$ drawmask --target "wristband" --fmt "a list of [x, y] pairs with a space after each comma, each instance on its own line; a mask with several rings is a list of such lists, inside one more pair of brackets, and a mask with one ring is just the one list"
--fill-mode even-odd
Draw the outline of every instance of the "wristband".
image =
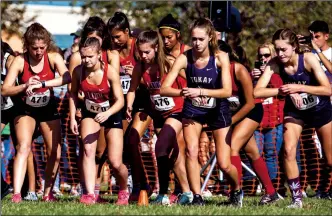
[[44, 79], [42, 82], [41, 80], [42, 88], [44, 88], [46, 87]]
[[319, 49], [315, 51], [318, 53], [322, 53], [321, 49]]

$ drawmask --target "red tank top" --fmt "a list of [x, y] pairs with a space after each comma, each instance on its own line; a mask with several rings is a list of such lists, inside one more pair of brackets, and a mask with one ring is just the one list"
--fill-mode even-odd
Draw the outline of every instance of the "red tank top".
[[[284, 115], [283, 110], [285, 102], [285, 100], [283, 99], [279, 99], [276, 97], [270, 97], [263, 100], [262, 106], [263, 104], [264, 113], [263, 118], [260, 125], [263, 128], [272, 128], [282, 123], [283, 121]], [[269, 83], [268, 87], [273, 88], [278, 88], [283, 85], [283, 82], [281, 78], [278, 74], [273, 74]]]
[[81, 79], [80, 90], [83, 91], [85, 96], [85, 100], [88, 100], [93, 102], [94, 103], [102, 103], [108, 101], [109, 101], [110, 87], [108, 81], [107, 73], [108, 69], [108, 64], [104, 64], [104, 67], [102, 80], [100, 84], [98, 85], [88, 83], [87, 78], [85, 74], [84, 68], [82, 66], [82, 74]]
[[232, 113], [236, 113], [236, 111], [238, 111], [245, 102], [244, 94], [243, 89], [240, 83], [236, 80], [235, 69], [235, 62], [231, 62], [230, 65], [230, 71], [232, 86], [232, 96], [226, 99], [229, 101], [230, 106], [229, 106]]
[[[38, 73], [35, 73], [30, 66], [30, 64], [29, 57], [27, 53], [24, 54], [24, 66], [23, 73], [19, 76], [18, 80], [19, 84], [23, 84], [28, 82], [29, 79], [33, 76], [37, 75], [40, 79], [40, 81], [44, 81], [51, 80], [55, 78], [55, 73], [51, 68], [49, 61], [47, 52], [45, 52], [44, 57], [44, 65], [42, 71]], [[45, 88], [36, 89], [35, 92], [39, 93], [47, 91], [47, 90], [51, 88], [47, 87]]]
[[136, 62], [135, 57], [134, 59], [135, 43], [136, 39], [134, 37], [132, 40], [130, 52], [128, 56], [124, 58], [123, 59], [120, 55], [120, 66], [130, 65], [131, 63], [131, 65], [135, 66]]
[[[181, 112], [182, 110], [184, 101], [182, 97], [164, 97], [160, 96], [160, 93], [161, 81], [163, 81], [167, 75], [164, 75], [164, 77], [160, 78], [160, 75], [159, 70], [156, 74], [152, 74], [152, 75], [146, 72], [144, 72], [142, 76], [144, 83], [144, 84], [147, 88], [150, 94], [151, 104], [153, 109], [161, 114], [163, 118], [167, 118], [170, 114], [175, 113]], [[178, 89], [180, 89], [186, 86], [186, 84], [185, 79], [181, 78], [180, 80], [179, 76], [176, 81], [173, 83], [172, 87]]]

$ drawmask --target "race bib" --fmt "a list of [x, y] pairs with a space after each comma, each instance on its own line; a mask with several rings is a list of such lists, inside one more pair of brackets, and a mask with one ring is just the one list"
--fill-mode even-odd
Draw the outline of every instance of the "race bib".
[[130, 86], [131, 77], [128, 75], [122, 75], [124, 76], [120, 76], [121, 84], [123, 92], [123, 94], [127, 94], [128, 91]]
[[50, 90], [48, 89], [47, 91], [40, 93], [36, 93], [31, 96], [27, 96], [26, 99], [26, 104], [27, 104], [33, 107], [43, 107], [47, 105], [49, 103], [50, 99]]
[[209, 97], [200, 97], [200, 101], [199, 101], [192, 99], [192, 105], [197, 106], [195, 107], [210, 108], [214, 108], [216, 106], [216, 102], [215, 98]]
[[162, 97], [158, 94], [159, 95], [154, 95], [150, 96], [151, 100], [152, 101], [154, 105], [156, 110], [160, 111], [164, 111], [171, 110], [175, 105], [174, 101], [172, 97]]
[[266, 98], [263, 102], [262, 104], [265, 105], [269, 104], [273, 104], [273, 97], [268, 97], [270, 98]]
[[6, 110], [12, 107], [13, 107], [13, 103], [10, 97], [5, 97], [1, 96], [1, 110]]
[[91, 112], [96, 113], [100, 113], [105, 111], [109, 109], [110, 107], [109, 101], [101, 102], [103, 103], [96, 103], [88, 99], [86, 99], [85, 102], [86, 109]]
[[241, 104], [240, 105], [239, 97], [237, 96], [232, 96], [226, 99], [228, 100], [230, 105], [229, 106], [230, 110], [233, 112], [238, 110]]
[[313, 95], [305, 93], [301, 93], [300, 95], [302, 98], [302, 105], [301, 107], [297, 107], [296, 104], [295, 100], [291, 97], [293, 103], [297, 109], [302, 110], [306, 110], [311, 108], [315, 106], [319, 103], [319, 97], [318, 97], [315, 95]]

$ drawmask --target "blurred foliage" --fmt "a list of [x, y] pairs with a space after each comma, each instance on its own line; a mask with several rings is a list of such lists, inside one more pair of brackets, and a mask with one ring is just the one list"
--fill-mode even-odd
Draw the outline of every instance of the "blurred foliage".
[[23, 16], [26, 11], [26, 6], [22, 4], [25, 1], [1, 1], [1, 29], [6, 30], [9, 35], [8, 34], [9, 37], [13, 34], [15, 33], [21, 36], [21, 33], [28, 23], [30, 23], [34, 21], [36, 17], [36, 16], [27, 19]]
[[[252, 67], [256, 56], [256, 50], [257, 46], [271, 39], [273, 34], [277, 29], [287, 27], [299, 34], [308, 35], [307, 28], [313, 20], [323, 20], [327, 22], [332, 30], [332, 21], [331, 17], [332, 1], [233, 1], [232, 5], [240, 11], [242, 23], [242, 32], [238, 35], [241, 40], [240, 44], [245, 50]], [[98, 15], [106, 22], [117, 11], [122, 11], [128, 16], [132, 30], [136, 28], [145, 30], [150, 29], [155, 29], [161, 19], [170, 12], [182, 25], [182, 37], [184, 42], [189, 44], [189, 26], [196, 18], [201, 17], [208, 16], [208, 11], [209, 1], [111, 1], [79, 1], [82, 8], [81, 14]], [[6, 28], [10, 31], [17, 31], [32, 21], [24, 19], [25, 7], [9, 7], [14, 3], [21, 3], [24, 1], [1, 1], [1, 12], [2, 28]], [[78, 1], [72, 1], [74, 7]], [[86, 20], [82, 20], [82, 26]]]

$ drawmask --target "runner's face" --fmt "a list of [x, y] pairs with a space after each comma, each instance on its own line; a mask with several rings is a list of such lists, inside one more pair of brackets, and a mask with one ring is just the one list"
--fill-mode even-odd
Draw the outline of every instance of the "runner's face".
[[129, 38], [129, 35], [128, 30], [124, 31], [120, 30], [113, 30], [113, 31], [111, 35], [112, 40], [114, 44], [118, 47], [122, 47], [126, 45]]
[[171, 51], [178, 41], [178, 34], [180, 34], [172, 30], [167, 28], [162, 28], [160, 33], [161, 33], [162, 38], [166, 49], [169, 51]]
[[207, 33], [205, 28], [194, 28], [191, 33], [191, 37], [193, 48], [198, 52], [203, 52], [208, 46], [210, 39], [211, 39]]
[[87, 38], [88, 36], [88, 38], [93, 37], [97, 38], [99, 41], [100, 45], [102, 45], [103, 39], [99, 36], [98, 36], [96, 32], [91, 32], [93, 33], [88, 34]]
[[145, 63], [149, 64], [153, 63], [157, 50], [157, 48], [153, 48], [152, 44], [150, 43], [144, 43], [139, 45], [139, 54], [141, 58]]
[[288, 40], [281, 40], [279, 39], [274, 42], [277, 55], [279, 59], [282, 63], [287, 63], [295, 53], [295, 47], [294, 47], [291, 45], [290, 45]]
[[47, 45], [44, 41], [44, 40], [37, 39], [30, 45], [28, 47], [29, 54], [30, 54], [32, 58], [38, 61], [39, 61], [43, 58], [44, 54], [45, 53], [47, 49]]
[[99, 60], [101, 55], [99, 51], [97, 51], [97, 48], [93, 46], [88, 46], [90, 47], [84, 47], [80, 49], [80, 53], [82, 62], [85, 67], [88, 68], [92, 68], [97, 64]]

